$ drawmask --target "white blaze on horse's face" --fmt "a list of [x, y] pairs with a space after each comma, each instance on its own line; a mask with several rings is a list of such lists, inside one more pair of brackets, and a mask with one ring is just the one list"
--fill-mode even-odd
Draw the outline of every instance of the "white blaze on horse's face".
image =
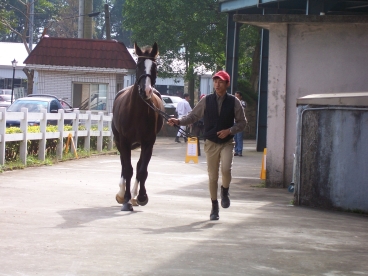
[[[151, 79], [150, 77], [146, 77], [145, 90], [146, 95], [146, 99], [150, 99], [152, 94], [152, 90]], [[150, 59], [147, 59], [144, 61], [146, 74], [151, 74], [151, 70], [153, 63], [154, 62]]]
[[[150, 77], [146, 77], [145, 90], [147, 100], [151, 98], [152, 90], [151, 79]], [[153, 64], [152, 60], [148, 59], [147, 59], [144, 61], [146, 74], [149, 74], [150, 76], [152, 66]]]

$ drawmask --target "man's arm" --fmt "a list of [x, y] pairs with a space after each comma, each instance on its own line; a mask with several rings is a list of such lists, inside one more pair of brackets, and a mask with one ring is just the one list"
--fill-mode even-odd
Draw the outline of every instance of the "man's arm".
[[182, 125], [184, 126], [189, 125], [197, 121], [203, 117], [204, 112], [206, 104], [206, 102], [205, 100], [201, 100], [193, 109], [188, 115], [183, 117], [179, 120], [174, 118], [169, 119], [167, 123], [172, 126], [175, 125]]
[[234, 107], [235, 119], [235, 125], [232, 127], [230, 129], [231, 134], [233, 135], [244, 130], [247, 123], [247, 121], [245, 117], [244, 110], [242, 106], [240, 101], [237, 99], [236, 98]]

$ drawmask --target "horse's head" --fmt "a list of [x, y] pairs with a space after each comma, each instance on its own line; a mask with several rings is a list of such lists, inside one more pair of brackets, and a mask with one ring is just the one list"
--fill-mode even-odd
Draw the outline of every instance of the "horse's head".
[[156, 58], [158, 54], [158, 47], [156, 41], [151, 48], [151, 46], [147, 46], [139, 48], [135, 42], [134, 45], [135, 53], [138, 57], [137, 65], [136, 70], [136, 83], [139, 88], [139, 93], [141, 97], [145, 100], [150, 99], [152, 95], [153, 91], [152, 91], [156, 81], [157, 73], [157, 69]]

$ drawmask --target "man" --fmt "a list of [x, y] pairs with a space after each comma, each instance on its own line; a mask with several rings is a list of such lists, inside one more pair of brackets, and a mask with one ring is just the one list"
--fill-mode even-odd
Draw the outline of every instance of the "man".
[[218, 182], [220, 163], [221, 165], [222, 180], [221, 193], [221, 207], [226, 208], [230, 207], [229, 189], [231, 178], [231, 171], [233, 156], [233, 135], [238, 132], [243, 131], [246, 125], [246, 121], [242, 107], [238, 99], [231, 95], [226, 93], [226, 89], [230, 86], [230, 77], [226, 71], [219, 71], [213, 77], [215, 93], [202, 98], [189, 115], [179, 119], [172, 118], [168, 120], [168, 125], [188, 125], [193, 123], [204, 117], [204, 137], [205, 139], [204, 150], [206, 154], [209, 180], [209, 189], [212, 203], [212, 207], [210, 215], [210, 220], [219, 220], [219, 207], [217, 198], [218, 194]]
[[[234, 150], [234, 156], [238, 156], [240, 157], [242, 156], [243, 144], [243, 131], [236, 133], [234, 136], [235, 145]], [[246, 107], [246, 102], [242, 99], [242, 95], [240, 91], [236, 91], [235, 93], [235, 97], [239, 100], [243, 108], [244, 111]]]
[[[180, 119], [184, 116], [188, 115], [192, 110], [192, 109], [189, 103], [190, 99], [189, 95], [188, 93], [184, 93], [183, 97], [185, 98], [178, 102], [176, 109], [177, 115], [178, 113], [178, 118]], [[186, 127], [184, 126], [180, 126], [180, 129], [182, 130], [179, 130], [175, 139], [175, 142], [180, 143], [179, 137], [182, 135], [182, 131], [186, 131]], [[187, 138], [185, 136], [184, 138], [184, 142], [187, 142]]]

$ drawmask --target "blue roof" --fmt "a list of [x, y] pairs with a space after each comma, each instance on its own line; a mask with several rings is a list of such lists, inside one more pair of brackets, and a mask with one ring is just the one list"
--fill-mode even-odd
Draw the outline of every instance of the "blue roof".
[[220, 12], [236, 12], [244, 14], [318, 14], [323, 11], [327, 15], [363, 15], [368, 14], [368, 1], [360, 0], [322, 0], [318, 1], [296, 0], [222, 0], [220, 3]]

